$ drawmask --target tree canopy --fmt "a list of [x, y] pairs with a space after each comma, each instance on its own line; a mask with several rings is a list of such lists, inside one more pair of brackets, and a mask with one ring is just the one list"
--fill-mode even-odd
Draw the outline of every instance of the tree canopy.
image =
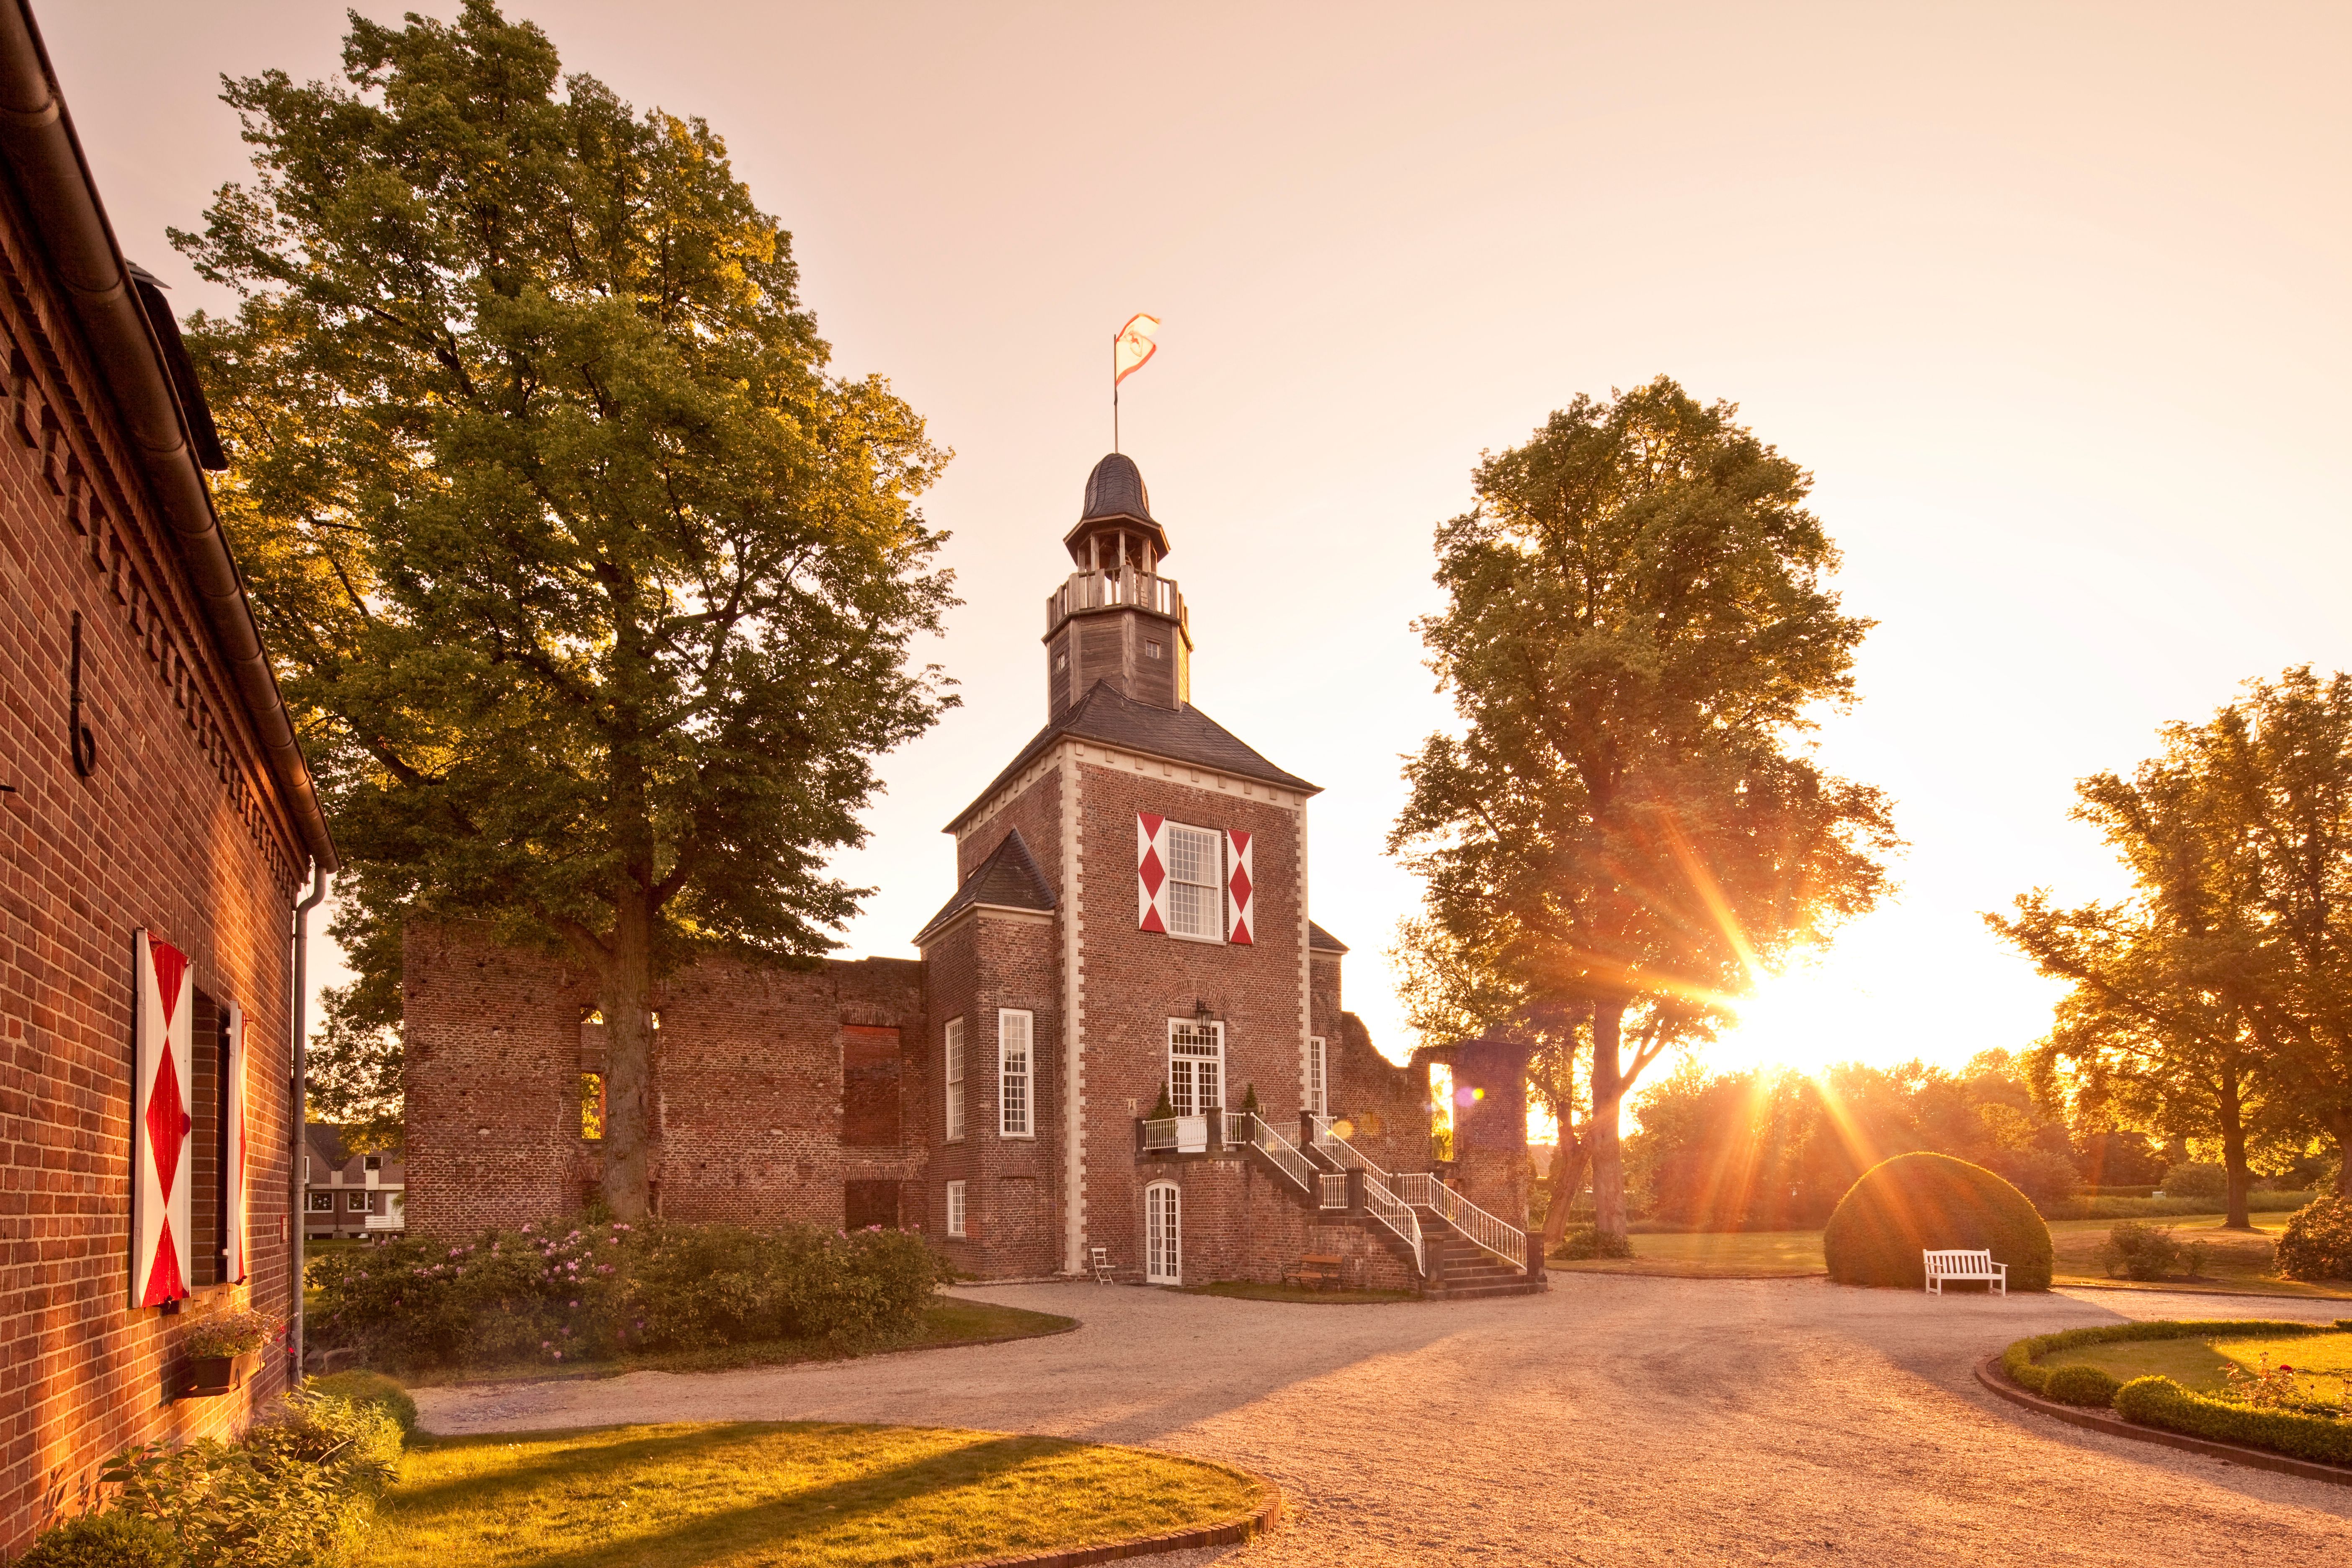
[[2229, 1224], [2248, 1225], [2246, 1199], [2257, 1154], [2290, 1159], [2318, 1132], [2345, 1149], [2352, 1137], [2352, 678], [2317, 676], [2306, 666], [2247, 684], [2242, 696], [2202, 724], [2171, 723], [2161, 731], [2161, 751], [2127, 779], [2109, 772], [2081, 781], [2074, 817], [2098, 826], [2136, 883], [2130, 899], [2062, 908], [2045, 889], [2019, 897], [2012, 915], [1987, 915], [1988, 923], [2069, 990], [2036, 1057], [2043, 1074], [2068, 1078], [2080, 1115], [2218, 1142], [2229, 1174]]
[[1426, 881], [1424, 914], [1404, 929], [1402, 951], [1417, 1021], [1468, 1021], [1531, 1037], [1554, 1057], [1590, 1052], [1591, 1152], [1601, 1227], [1622, 1236], [1624, 1212], [1615, 1123], [1623, 1092], [1668, 1046], [1709, 1037], [1764, 966], [1874, 902], [1885, 886], [1880, 858], [1896, 845], [1886, 800], [1876, 789], [1823, 773], [1801, 744], [1821, 710], [1852, 700], [1853, 652], [1871, 623], [1845, 615], [1826, 581], [1839, 556], [1805, 501], [1810, 477], [1737, 423], [1732, 405], [1702, 405], [1665, 377], [1603, 402], [1581, 395], [1519, 447], [1485, 458], [1474, 474], [1477, 505], [1437, 531], [1444, 610], [1416, 624], [1461, 722], [1430, 739], [1405, 769], [1411, 794], [1389, 843]]
[[469, 0], [456, 21], [384, 26], [353, 14], [340, 81], [298, 85], [280, 70], [228, 82], [257, 175], [219, 190], [200, 233], [172, 237], [203, 276], [242, 295], [233, 317], [194, 319], [188, 335], [234, 457], [218, 498], [348, 863], [336, 927], [362, 978], [342, 1001], [346, 1021], [383, 1026], [396, 1019], [401, 930], [416, 918], [480, 921], [500, 939], [556, 946], [596, 973], [611, 1041], [605, 1191], [624, 1215], [645, 1206], [648, 995], [664, 967], [714, 950], [800, 961], [826, 949], [860, 894], [824, 871], [828, 853], [860, 841], [877, 754], [922, 731], [951, 697], [910, 651], [953, 600], [916, 500], [945, 459], [882, 380], [838, 378], [797, 286], [788, 235], [732, 174], [721, 139], [701, 121], [632, 109], [590, 76], [564, 74], [545, 34]]

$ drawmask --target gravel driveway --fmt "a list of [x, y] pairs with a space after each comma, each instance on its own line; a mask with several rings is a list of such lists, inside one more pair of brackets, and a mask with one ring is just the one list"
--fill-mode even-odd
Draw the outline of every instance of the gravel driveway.
[[773, 1370], [418, 1391], [425, 1426], [445, 1434], [680, 1419], [812, 1419], [961, 1426], [1146, 1445], [1234, 1462], [1278, 1480], [1292, 1508], [1286, 1527], [1252, 1547], [1186, 1557], [1260, 1564], [1822, 1563], [2344, 1564], [2352, 1550], [2352, 1491], [2084, 1432], [1995, 1400], [1973, 1383], [1974, 1363], [2020, 1334], [2135, 1317], [2336, 1317], [2339, 1302], [2096, 1291], [1999, 1299], [1845, 1289], [1821, 1280], [1672, 1280], [1556, 1274], [1549, 1295], [1478, 1302], [1352, 1306], [1260, 1303], [1089, 1284], [967, 1289], [960, 1293], [1079, 1317], [1079, 1331], [1028, 1342]]

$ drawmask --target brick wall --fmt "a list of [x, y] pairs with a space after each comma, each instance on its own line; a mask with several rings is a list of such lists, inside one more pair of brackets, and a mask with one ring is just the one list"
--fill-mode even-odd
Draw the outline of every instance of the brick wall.
[[[685, 1220], [843, 1223], [845, 1183], [887, 1181], [920, 1187], [935, 1071], [927, 1056], [920, 963], [874, 958], [798, 970], [713, 960], [659, 984], [653, 1076], [656, 1140], [652, 1164], [661, 1215]], [[600, 1144], [583, 1136], [578, 1074], [593, 1056], [593, 978], [550, 954], [503, 947], [465, 929], [418, 927], [409, 931], [404, 948], [408, 1226], [425, 1235], [460, 1236], [488, 1225], [510, 1226], [578, 1209], [602, 1180]], [[897, 1031], [901, 1110], [896, 1144], [843, 1144], [844, 1028]]]
[[[111, 1452], [128, 1442], [232, 1433], [282, 1386], [283, 1360], [263, 1357], [258, 1375], [229, 1398], [171, 1401], [178, 1340], [198, 1317], [244, 1301], [282, 1319], [289, 1304], [289, 913], [303, 863], [297, 837], [162, 520], [153, 513], [100, 385], [32, 249], [21, 212], [0, 201], [0, 781], [16, 788], [0, 797], [0, 1554], [20, 1548]], [[249, 1028], [250, 1284], [202, 1286], [177, 1314], [128, 1307], [132, 933], [142, 927], [187, 952], [196, 989], [243, 1006]], [[78, 774], [67, 735], [72, 626], [81, 617], [84, 721], [97, 740], [95, 769]]]

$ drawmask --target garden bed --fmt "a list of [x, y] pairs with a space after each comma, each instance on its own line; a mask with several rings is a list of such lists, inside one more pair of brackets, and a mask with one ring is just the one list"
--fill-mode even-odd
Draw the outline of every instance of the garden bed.
[[[2224, 1457], [2264, 1456], [2269, 1467], [2352, 1485], [2352, 1319], [2328, 1324], [2252, 1320], [2131, 1322], [2033, 1336], [2015, 1342], [1979, 1371], [1980, 1378], [2002, 1395], [2079, 1425]], [[2332, 1397], [2317, 1380], [2337, 1384]]]
[[1146, 1450], [997, 1433], [811, 1423], [649, 1425], [417, 1442], [380, 1508], [367, 1568], [749, 1568], [787, 1561], [812, 1568], [886, 1563], [919, 1568], [987, 1562], [1070, 1563], [1243, 1541], [1272, 1524], [1280, 1501], [1272, 1483], [1224, 1466]]

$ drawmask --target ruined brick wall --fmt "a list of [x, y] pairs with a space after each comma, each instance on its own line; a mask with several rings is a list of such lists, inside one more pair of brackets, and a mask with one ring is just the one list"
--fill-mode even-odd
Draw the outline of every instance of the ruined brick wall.
[[[715, 960], [667, 978], [656, 990], [653, 1177], [664, 1217], [761, 1224], [795, 1220], [841, 1225], [848, 1182], [899, 1182], [905, 1205], [920, 1206], [932, 1070], [927, 1058], [920, 963], [874, 958], [802, 971]], [[579, 1073], [596, 1069], [594, 1031], [582, 1026], [596, 998], [593, 978], [549, 953], [505, 947], [458, 927], [413, 927], [404, 950], [408, 1226], [420, 1234], [451, 1237], [575, 1211], [602, 1180], [601, 1145], [583, 1136]], [[901, 1106], [896, 1143], [843, 1145], [844, 1027], [898, 1031]]]
[[[1106, 1246], [1118, 1268], [1139, 1275], [1143, 1265], [1141, 1179], [1134, 1154], [1134, 1117], [1149, 1114], [1167, 1078], [1169, 1018], [1192, 1018], [1199, 1003], [1225, 1026], [1225, 1103], [1238, 1108], [1245, 1087], [1254, 1083], [1263, 1116], [1277, 1130], [1295, 1130], [1300, 1105], [1307, 982], [1302, 879], [1306, 813], [1296, 795], [1228, 778], [1222, 788], [1208, 772], [1103, 750], [1090, 743], [1079, 748], [1082, 953], [1087, 1229], [1089, 1243]], [[1148, 812], [1195, 826], [1252, 832], [1257, 919], [1253, 945], [1189, 941], [1138, 929], [1135, 846], [1137, 813]]]
[[[261, 1357], [257, 1373], [231, 1397], [173, 1401], [178, 1342], [195, 1320], [237, 1303], [283, 1320], [290, 1310], [289, 909], [306, 875], [300, 844], [163, 520], [154, 511], [121, 432], [12, 196], [0, 197], [0, 780], [16, 787], [0, 797], [0, 1218], [8, 1239], [0, 1268], [0, 1556], [20, 1549], [107, 1455], [135, 1441], [230, 1435], [283, 1387], [284, 1358]], [[188, 952], [193, 987], [243, 1007], [249, 1034], [250, 1282], [201, 1286], [177, 1314], [128, 1306], [133, 933], [142, 928]], [[80, 616], [82, 720], [96, 740], [95, 767], [78, 773], [68, 732], [73, 618]]]
[[1510, 1041], [1476, 1040], [1415, 1054], [1416, 1067], [1435, 1056], [1452, 1060], [1457, 1101], [1453, 1184], [1475, 1203], [1511, 1225], [1524, 1227], [1534, 1172], [1527, 1142], [1527, 1047]]

